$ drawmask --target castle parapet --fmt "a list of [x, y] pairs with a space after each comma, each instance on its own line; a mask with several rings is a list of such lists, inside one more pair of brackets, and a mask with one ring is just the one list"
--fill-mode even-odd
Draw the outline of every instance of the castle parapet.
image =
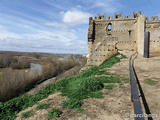
[[[97, 21], [101, 20], [122, 20], [131, 19], [135, 19], [139, 17], [141, 14], [142, 16], [141, 11], [137, 11], [139, 12], [133, 12], [132, 14], [132, 18], [130, 15], [126, 15], [123, 19], [122, 12], [118, 14], [116, 13], [115, 12], [113, 17], [111, 16], [107, 16], [107, 19], [106, 18], [106, 14], [103, 15], [99, 14], [97, 16], [96, 15], [94, 19], [92, 18], [89, 19], [90, 21], [95, 20], [99, 20]], [[156, 17], [157, 17], [157, 16], [153, 17], [153, 21], [157, 21], [157, 18], [154, 18]], [[148, 17], [146, 17], [146, 21], [149, 21]]]

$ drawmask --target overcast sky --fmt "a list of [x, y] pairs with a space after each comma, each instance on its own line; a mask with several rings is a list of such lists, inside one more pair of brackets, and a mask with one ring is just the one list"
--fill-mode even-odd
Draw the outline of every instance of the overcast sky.
[[7, 51], [14, 51], [37, 52], [60, 53], [79, 53], [81, 54], [88, 53], [87, 39], [88, 23], [88, 19], [90, 16], [94, 16], [99, 13], [103, 14], [104, 12], [108, 16], [113, 16], [114, 12], [120, 13], [121, 12], [125, 15], [129, 14], [131, 15], [133, 11], [141, 11], [147, 16], [152, 16], [160, 15], [160, 8], [159, 10], [160, 0], [0, 0], [0, 50]]

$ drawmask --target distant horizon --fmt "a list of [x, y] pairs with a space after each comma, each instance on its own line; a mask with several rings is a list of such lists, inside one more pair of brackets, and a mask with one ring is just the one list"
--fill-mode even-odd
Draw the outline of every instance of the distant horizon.
[[19, 51], [6, 51], [0, 50], [0, 53], [4, 52], [4, 53], [6, 52], [15, 53], [13, 52], [18, 53], [34, 53], [47, 54], [53, 54], [64, 55], [62, 54], [67, 55], [87, 55], [89, 53], [59, 53], [49, 52], [51, 53], [47, 52], [42, 52], [44, 51], [40, 52], [35, 52], [29, 51], [31, 52]]
[[22, 0], [14, 0], [14, 2], [9, 0], [1, 0], [0, 5], [0, 51], [38, 52], [51, 53], [63, 53], [84, 54], [88, 54], [88, 38], [87, 40], [89, 16], [95, 17], [98, 13], [102, 14], [106, 13], [106, 16], [113, 16], [115, 12], [120, 13], [122, 12], [124, 16], [129, 14], [131, 17], [132, 12], [136, 12], [141, 11], [144, 15], [149, 17], [154, 16], [160, 16], [159, 5], [160, 1], [156, 0], [155, 1], [147, 0], [130, 0], [126, 1], [116, 0], [93, 0], [95, 1], [89, 0], [86, 1], [82, 0], [65, 0], [67, 1], [61, 0]]

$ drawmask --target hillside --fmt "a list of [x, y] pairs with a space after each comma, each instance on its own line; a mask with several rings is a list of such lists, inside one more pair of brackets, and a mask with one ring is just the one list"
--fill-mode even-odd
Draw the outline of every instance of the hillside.
[[[1, 104], [1, 109], [5, 108], [1, 114], [1, 119], [9, 119], [7, 118], [15, 119], [13, 118], [20, 119], [38, 119], [40, 118], [44, 120], [49, 118], [64, 119], [98, 119], [113, 118], [113, 120], [118, 117], [122, 119], [125, 118], [123, 114], [127, 111], [132, 111], [129, 93], [129, 86], [128, 82], [129, 82], [128, 78], [123, 78], [125, 77], [120, 78], [115, 74], [111, 74], [104, 69], [109, 68], [118, 62], [119, 62], [126, 57], [118, 53], [110, 58], [101, 65], [99, 66], [94, 66], [84, 71], [78, 75], [60, 80], [48, 86], [38, 93], [34, 95], [18, 97], [7, 102]], [[124, 92], [127, 94], [124, 96]], [[16, 110], [13, 108], [16, 106]], [[123, 106], [127, 104], [127, 106]]]

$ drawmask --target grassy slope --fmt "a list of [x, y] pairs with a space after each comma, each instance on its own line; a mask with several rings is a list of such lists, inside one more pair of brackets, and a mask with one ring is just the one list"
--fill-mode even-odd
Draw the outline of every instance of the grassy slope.
[[[102, 96], [102, 91], [101, 91], [104, 87], [104, 83], [121, 83], [121, 79], [119, 77], [110, 75], [112, 76], [108, 77], [100, 76], [99, 77], [96, 75], [109, 75], [111, 74], [106, 71], [102, 69], [104, 68], [111, 67], [111, 66], [120, 61], [120, 59], [124, 58], [126, 56], [124, 56], [119, 53], [117, 53], [103, 63], [102, 65], [98, 66], [94, 66], [88, 69], [76, 76], [68, 78], [63, 79], [55, 83], [48, 86], [37, 94], [29, 96], [24, 96], [18, 97], [3, 103], [0, 103], [0, 119], [3, 120], [10, 120], [15, 119], [17, 113], [25, 109], [34, 105], [35, 104], [39, 101], [47, 97], [51, 94], [55, 93], [56, 91], [60, 91], [63, 95], [68, 97], [68, 99], [62, 103], [63, 106], [69, 108], [74, 109], [78, 111], [81, 111], [82, 100], [88, 98], [88, 97], [101, 98]], [[116, 57], [119, 56], [121, 57]]]

